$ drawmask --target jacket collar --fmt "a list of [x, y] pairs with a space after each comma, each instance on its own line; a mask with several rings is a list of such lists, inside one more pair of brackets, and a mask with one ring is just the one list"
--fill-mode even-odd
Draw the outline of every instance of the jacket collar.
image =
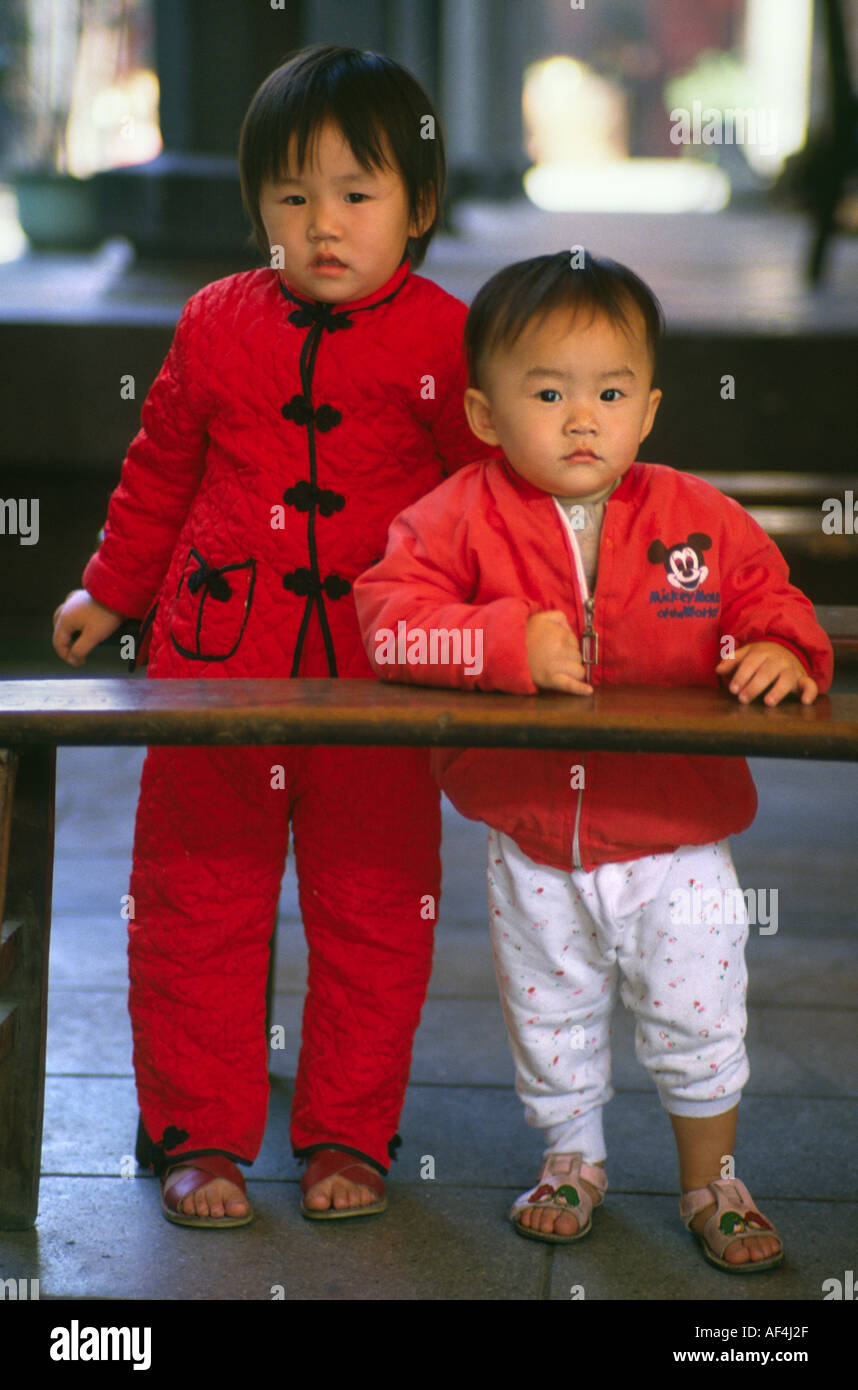
[[[551, 495], [531, 483], [516, 473], [504, 456], [497, 460], [498, 465], [503, 471], [509, 483], [522, 499], [529, 502], [544, 499], [552, 500]], [[615, 500], [627, 501], [633, 497], [639, 487], [645, 465], [637, 460], [627, 471], [607, 500], [609, 504]]]
[[310, 309], [322, 308], [326, 313], [326, 317], [335, 318], [342, 314], [348, 314], [353, 311], [373, 308], [397, 294], [408, 278], [411, 272], [410, 262], [406, 256], [391, 276], [385, 283], [370, 294], [360, 299], [340, 302], [333, 304], [323, 301], [314, 300], [293, 288], [285, 279], [281, 271], [276, 272], [281, 292], [286, 300], [300, 307], [306, 306]]

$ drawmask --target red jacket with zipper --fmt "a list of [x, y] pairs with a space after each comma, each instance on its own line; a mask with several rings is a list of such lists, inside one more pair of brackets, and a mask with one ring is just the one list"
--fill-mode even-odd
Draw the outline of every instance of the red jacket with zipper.
[[[515, 693], [536, 693], [527, 660], [526, 622], [534, 612], [562, 609], [581, 643], [588, 595], [575, 537], [554, 499], [515, 474], [506, 462], [494, 460], [466, 467], [393, 521], [385, 558], [357, 580], [354, 592], [367, 651], [378, 673], [386, 679]], [[789, 583], [787, 566], [774, 543], [739, 505], [694, 476], [659, 465], [634, 463], [606, 502], [592, 615], [599, 645], [590, 683], [716, 687], [722, 636], [733, 636], [735, 648], [762, 639], [778, 641], [796, 653], [823, 692], [831, 684], [832, 650], [808, 599]], [[747, 828], [756, 812], [756, 794], [745, 759], [732, 757], [483, 749], [446, 749], [435, 753], [435, 768], [444, 789], [461, 813], [509, 834], [533, 860], [566, 870], [671, 851], [680, 844], [705, 844]], [[404, 620], [406, 640], [417, 630], [429, 631], [474, 629], [464, 650], [474, 655], [482, 632], [482, 670], [476, 661], [409, 665], [384, 634], [395, 634]], [[584, 789], [570, 789], [570, 765], [584, 765]]]

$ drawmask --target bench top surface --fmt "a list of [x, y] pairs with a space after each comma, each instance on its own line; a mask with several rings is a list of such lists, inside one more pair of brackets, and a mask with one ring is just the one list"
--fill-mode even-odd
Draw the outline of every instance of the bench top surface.
[[0, 748], [34, 744], [337, 744], [470, 746], [603, 749], [858, 760], [858, 694], [823, 695], [810, 707], [791, 699], [770, 710], [758, 701], [742, 706], [722, 688], [604, 686], [588, 697], [549, 693], [530, 696], [466, 692], [380, 683], [371, 679], [197, 679], [153, 680], [129, 677], [113, 679], [12, 680], [0, 682]]

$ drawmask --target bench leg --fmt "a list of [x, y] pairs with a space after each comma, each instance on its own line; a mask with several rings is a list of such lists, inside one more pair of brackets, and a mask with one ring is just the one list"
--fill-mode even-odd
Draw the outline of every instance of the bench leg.
[[17, 751], [0, 750], [0, 1010], [0, 1230], [30, 1229], [37, 1217], [42, 1138], [47, 1010], [47, 988], [53, 860], [55, 747], [38, 746]]

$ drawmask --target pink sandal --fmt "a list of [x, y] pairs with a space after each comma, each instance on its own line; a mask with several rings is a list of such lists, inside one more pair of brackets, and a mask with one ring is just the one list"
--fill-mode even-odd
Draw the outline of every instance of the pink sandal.
[[[691, 1231], [691, 1222], [696, 1214], [715, 1200], [716, 1208], [704, 1225], [702, 1232], [692, 1232], [701, 1243], [704, 1257], [715, 1267], [732, 1273], [743, 1274], [768, 1270], [780, 1264], [784, 1259], [783, 1243], [777, 1229], [755, 1209], [753, 1200], [746, 1186], [737, 1179], [717, 1179], [703, 1188], [691, 1190], [682, 1195], [680, 1202], [680, 1214], [687, 1228]], [[739, 1264], [728, 1262], [724, 1257], [724, 1251], [735, 1240], [748, 1239], [761, 1233], [769, 1233], [782, 1244], [780, 1251], [764, 1260], [748, 1260]]]
[[[595, 1206], [601, 1205], [601, 1198], [595, 1203], [582, 1184], [582, 1179], [594, 1186], [603, 1194], [607, 1189], [607, 1178], [603, 1168], [583, 1162], [582, 1154], [551, 1153], [546, 1157], [536, 1186], [516, 1199], [508, 1213], [518, 1234], [524, 1237], [552, 1243], [571, 1243], [587, 1235], [592, 1227], [591, 1213]], [[523, 1226], [518, 1219], [521, 1213], [536, 1206], [574, 1215], [579, 1229], [572, 1235], [542, 1232]]]

